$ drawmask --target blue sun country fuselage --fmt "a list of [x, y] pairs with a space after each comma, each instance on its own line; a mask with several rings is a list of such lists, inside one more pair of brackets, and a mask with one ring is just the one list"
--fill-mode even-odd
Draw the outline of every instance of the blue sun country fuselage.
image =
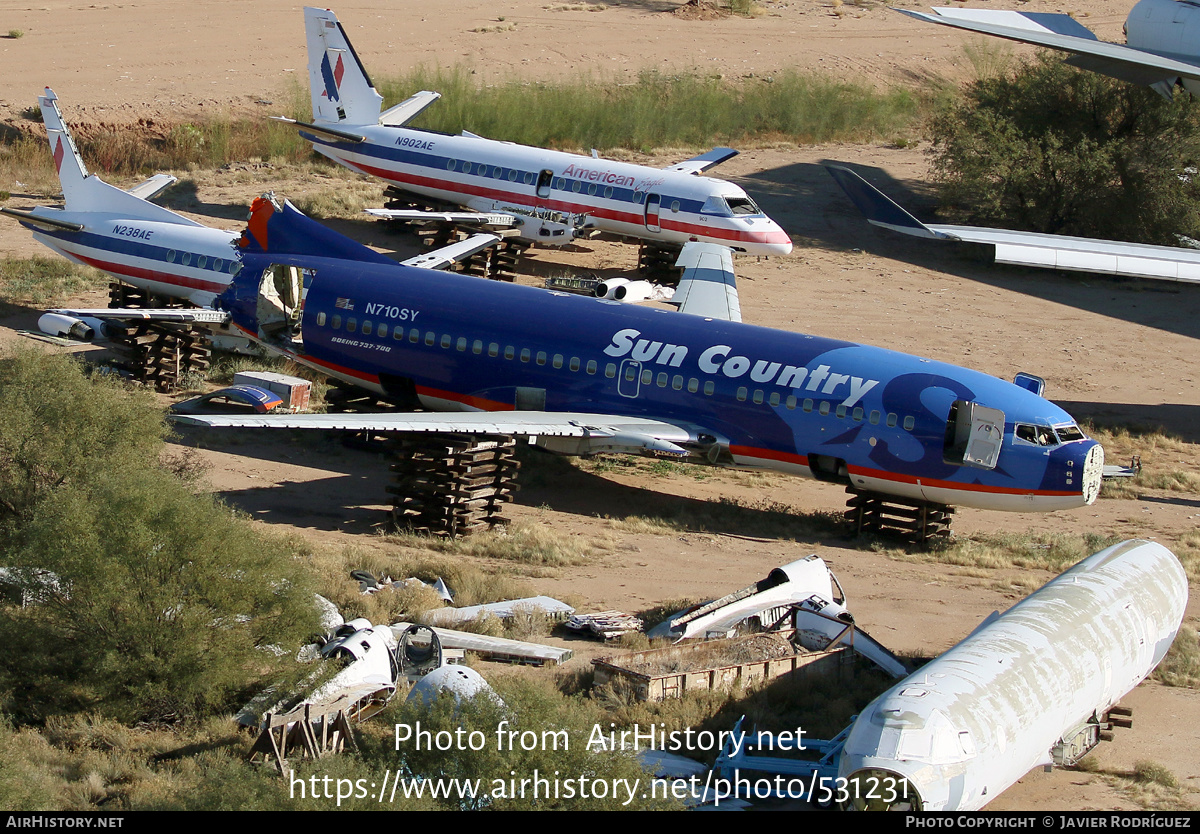
[[[1103, 462], [1102, 447], [1084, 436], [1067, 412], [1030, 391], [986, 374], [877, 347], [447, 273], [405, 267], [320, 226], [288, 206], [271, 218], [271, 250], [249, 245], [242, 250], [242, 268], [218, 302], [238, 330], [331, 376], [388, 396], [415, 395], [425, 407], [437, 410], [581, 412], [648, 418], [688, 428], [692, 456], [724, 465], [775, 469], [887, 494], [948, 504], [1017, 511], [1066, 509], [1092, 503], [1098, 493]], [[277, 265], [299, 268], [306, 288], [300, 321], [285, 335], [268, 333], [259, 319], [261, 285]], [[991, 434], [964, 450], [963, 417], [972, 410], [993, 416]]]

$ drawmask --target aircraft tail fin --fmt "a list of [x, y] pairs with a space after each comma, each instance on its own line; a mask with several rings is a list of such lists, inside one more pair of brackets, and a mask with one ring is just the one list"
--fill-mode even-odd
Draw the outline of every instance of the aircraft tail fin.
[[88, 182], [91, 177], [78, 151], [71, 134], [62, 118], [58, 105], [56, 96], [48, 86], [44, 94], [38, 98], [45, 128], [68, 210], [92, 210], [81, 204], [86, 201], [86, 195], [90, 190]]
[[928, 227], [873, 186], [855, 172], [843, 166], [826, 164], [826, 169], [850, 199], [872, 224], [895, 231], [919, 237], [945, 239], [949, 237]]
[[372, 83], [335, 14], [329, 10], [305, 7], [305, 22], [310, 90], [314, 121], [352, 125], [369, 125], [379, 123], [383, 99]]
[[395, 265], [395, 261], [309, 218], [287, 201], [281, 201], [271, 192], [252, 201], [248, 225], [237, 242], [237, 247], [248, 252], [283, 255], [337, 258]]
[[175, 177], [164, 174], [157, 175], [127, 191], [106, 183], [97, 176], [88, 172], [67, 125], [62, 118], [56, 95], [47, 87], [44, 95], [38, 98], [50, 147], [59, 177], [68, 212], [93, 212], [120, 213], [132, 218], [189, 225], [200, 225], [148, 200], [176, 181]]

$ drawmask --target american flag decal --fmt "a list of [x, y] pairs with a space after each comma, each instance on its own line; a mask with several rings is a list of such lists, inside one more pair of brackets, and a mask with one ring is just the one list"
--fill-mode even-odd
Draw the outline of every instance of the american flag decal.
[[339, 309], [343, 309], [353, 311], [354, 307], [354, 303], [351, 299], [338, 297], [336, 300], [335, 307]]

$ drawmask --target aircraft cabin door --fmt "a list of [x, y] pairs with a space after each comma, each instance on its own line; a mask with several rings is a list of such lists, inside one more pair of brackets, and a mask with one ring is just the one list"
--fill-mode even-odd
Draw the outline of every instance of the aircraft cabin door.
[[620, 363], [618, 381], [618, 392], [622, 397], [634, 398], [638, 396], [640, 389], [641, 372], [642, 362], [634, 360], [626, 359]]
[[550, 190], [553, 177], [553, 172], [549, 169], [545, 169], [540, 172], [536, 188], [536, 194], [539, 199], [544, 199], [550, 197]]
[[661, 195], [655, 193], [647, 194], [645, 206], [645, 226], [649, 231], [656, 232], [662, 231], [659, 221], [659, 215], [661, 200]]

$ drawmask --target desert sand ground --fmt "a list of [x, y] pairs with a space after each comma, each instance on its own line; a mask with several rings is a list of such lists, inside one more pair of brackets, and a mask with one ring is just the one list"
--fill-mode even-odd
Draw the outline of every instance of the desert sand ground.
[[[822, 161], [849, 162], [901, 202], [929, 216], [928, 163], [922, 149], [876, 145], [750, 148], [715, 173], [739, 182], [792, 235], [797, 247], [789, 257], [736, 262], [745, 321], [888, 346], [1008, 377], [1023, 369], [1046, 377], [1048, 396], [1082, 419], [1163, 427], [1193, 444], [1200, 443], [1200, 388], [1196, 383], [1200, 330], [1200, 288], [993, 267], [960, 251], [899, 237], [867, 226], [821, 168]], [[966, 80], [974, 72], [962, 49], [968, 35], [914, 21], [880, 6], [843, 5], [840, 15], [824, 0], [764, 1], [762, 18], [686, 19], [673, 0], [634, 0], [596, 11], [564, 11], [535, 0], [441, 4], [360, 0], [336, 9], [366, 66], [380, 77], [423, 64], [470, 65], [486, 82], [518, 75], [532, 80], [586, 74], [627, 79], [643, 69], [700, 70], [737, 78], [796, 66], [886, 85], [914, 84], [935, 76]], [[642, 473], [601, 475], [555, 468], [552, 488], [536, 481], [522, 491], [510, 515], [577, 535], [614, 537], [617, 545], [597, 563], [534, 581], [541, 592], [582, 596], [596, 609], [638, 610], [667, 599], [717, 596], [764, 576], [771, 568], [816, 551], [837, 571], [859, 623], [894, 650], [932, 654], [950, 647], [992, 611], [1011, 605], [1051, 575], [965, 570], [874, 554], [853, 540], [777, 541], [736, 531], [665, 536], [624, 532], [612, 520], [660, 514], [725, 496], [751, 501], [765, 497], [805, 510], [840, 510], [844, 495], [832, 486], [765, 476], [719, 475], [702, 480]], [[44, 85], [55, 87], [69, 123], [90, 124], [172, 119], [231, 110], [273, 113], [269, 103], [305, 80], [301, 7], [270, 0], [92, 4], [46, 0], [33, 5], [0, 0], [0, 31], [21, 30], [22, 38], [0, 38], [0, 120], [16, 123]], [[296, 529], [320, 543], [382, 550], [384, 465], [379, 457], [334, 446], [209, 438], [205, 443], [212, 487], [268, 526]], [[988, 806], [999, 811], [1136, 808], [1106, 774], [1127, 773], [1138, 758], [1162, 762], [1186, 785], [1190, 805], [1200, 804], [1200, 693], [1150, 683], [1130, 694], [1136, 724], [1094, 753], [1099, 772], [1033, 772]], [[1044, 516], [960, 510], [954, 526], [959, 535], [991, 531], [1092, 531], [1171, 542], [1198, 526], [1200, 501], [1194, 494], [1149, 491], [1137, 499], [1104, 499], [1085, 509]], [[203, 222], [232, 229], [248, 200], [269, 187], [286, 196], [331, 186], [330, 182], [278, 180], [266, 169], [251, 184], [227, 174], [196, 175], [196, 201], [181, 207]], [[570, 252], [538, 250], [532, 270], [540, 274], [564, 265], [600, 273], [632, 269], [637, 254], [625, 245], [595, 241]], [[1129, 3], [1101, 0], [1078, 15], [1103, 38], [1117, 41]], [[0, 254], [27, 256], [41, 250], [16, 223], [0, 224]], [[0, 351], [37, 317], [28, 309], [0, 322]], [[366, 242], [391, 246], [370, 223], [352, 221], [338, 225]], [[52, 200], [2, 182], [17, 206]], [[1200, 447], [1192, 446], [1172, 467], [1200, 471]], [[1064, 13], [1074, 6], [1030, 0], [1021, 9]], [[1187, 619], [1194, 631], [1200, 606], [1193, 596]], [[473, 32], [511, 22], [509, 31]], [[578, 653], [580, 664], [600, 651]]]

